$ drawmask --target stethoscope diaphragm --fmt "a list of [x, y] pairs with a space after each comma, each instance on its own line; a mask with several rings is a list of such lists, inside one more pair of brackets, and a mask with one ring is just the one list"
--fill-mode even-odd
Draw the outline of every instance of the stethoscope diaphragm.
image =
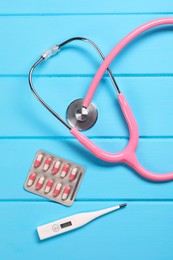
[[79, 130], [86, 130], [90, 128], [96, 123], [98, 116], [98, 112], [96, 106], [92, 103], [91, 102], [88, 108], [83, 107], [83, 99], [75, 99], [68, 107], [66, 113], [66, 118], [68, 123], [73, 127], [74, 127]]

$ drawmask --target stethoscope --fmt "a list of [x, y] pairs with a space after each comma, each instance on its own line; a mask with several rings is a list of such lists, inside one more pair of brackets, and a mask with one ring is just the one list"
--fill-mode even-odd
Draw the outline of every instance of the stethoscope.
[[[123, 48], [131, 41], [139, 35], [144, 32], [154, 27], [161, 25], [169, 24], [173, 24], [173, 18], [163, 18], [154, 20], [143, 25], [134, 30], [121, 40], [111, 51], [105, 59], [103, 54], [95, 43], [88, 39], [80, 37], [71, 38], [64, 42], [58, 45], [52, 47], [45, 51], [39, 59], [32, 67], [29, 73], [29, 83], [32, 91], [37, 98], [57, 119], [69, 129], [71, 134], [86, 148], [94, 155], [100, 159], [109, 162], [116, 163], [120, 162], [124, 163], [128, 165], [138, 172], [142, 177], [155, 181], [166, 181], [173, 180], [173, 173], [160, 174], [156, 174], [145, 169], [139, 162], [137, 158], [135, 153], [138, 143], [139, 138], [138, 133], [138, 127], [132, 112], [124, 96], [121, 92], [113, 76], [109, 66], [112, 61]], [[103, 61], [101, 65], [96, 73], [94, 77], [87, 93], [84, 99], [78, 99], [72, 102], [67, 109], [67, 122], [63, 119], [50, 107], [44, 102], [42, 98], [38, 95], [33, 86], [32, 79], [32, 75], [35, 68], [43, 61], [49, 58], [59, 52], [62, 47], [71, 42], [76, 40], [80, 40], [88, 43], [96, 49]], [[97, 119], [98, 114], [95, 105], [91, 101], [96, 89], [106, 70], [107, 70], [114, 86], [117, 92], [117, 95], [120, 107], [125, 118], [129, 129], [129, 133], [130, 137], [127, 146], [120, 152], [114, 154], [103, 150], [97, 146], [88, 138], [78, 130], [85, 130], [93, 126]]]

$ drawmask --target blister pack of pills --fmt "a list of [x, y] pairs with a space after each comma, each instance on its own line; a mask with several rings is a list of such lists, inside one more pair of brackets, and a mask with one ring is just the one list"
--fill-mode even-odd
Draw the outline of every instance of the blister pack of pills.
[[41, 150], [37, 152], [35, 157], [30, 170], [28, 176], [24, 185], [24, 188], [28, 191], [47, 198], [70, 207], [73, 203], [75, 198], [81, 182], [85, 171], [85, 168], [82, 166], [73, 162], [69, 161]]

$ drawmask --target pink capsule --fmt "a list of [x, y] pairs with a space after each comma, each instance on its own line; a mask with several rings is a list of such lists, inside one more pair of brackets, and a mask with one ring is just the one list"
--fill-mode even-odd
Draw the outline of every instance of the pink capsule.
[[55, 188], [53, 192], [53, 196], [55, 197], [59, 195], [60, 191], [61, 191], [62, 185], [61, 183], [58, 183]]
[[59, 168], [61, 162], [60, 161], [56, 161], [52, 170], [52, 174], [56, 174], [58, 172]]
[[36, 185], [36, 190], [40, 190], [42, 187], [44, 183], [45, 179], [45, 177], [41, 176], [43, 177], [40, 177]]
[[27, 185], [28, 187], [32, 186], [34, 182], [36, 177], [36, 173], [31, 173], [28, 179]]
[[49, 193], [53, 185], [53, 181], [51, 178], [49, 181], [48, 179], [45, 189], [45, 191], [44, 191], [46, 194]]
[[47, 158], [44, 165], [43, 170], [46, 171], [48, 170], [51, 164], [53, 159], [50, 157], [48, 158]]
[[35, 161], [34, 166], [36, 168], [38, 168], [41, 164], [43, 158], [43, 154], [38, 154], [38, 155]]
[[78, 170], [77, 168], [73, 168], [73, 169], [70, 174], [69, 179], [71, 181], [73, 181], [76, 177]]
[[61, 172], [61, 176], [63, 179], [66, 175], [68, 171], [70, 166], [68, 165], [70, 164], [64, 164], [64, 165]]
[[69, 186], [65, 187], [65, 188], [62, 195], [62, 200], [66, 200], [68, 197], [71, 190], [71, 188], [72, 187]]

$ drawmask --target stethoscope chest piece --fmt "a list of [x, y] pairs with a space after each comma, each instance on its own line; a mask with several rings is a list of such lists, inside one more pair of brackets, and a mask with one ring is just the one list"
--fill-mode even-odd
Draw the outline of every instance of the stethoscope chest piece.
[[78, 100], [74, 100], [68, 107], [66, 113], [66, 117], [69, 124], [79, 130], [86, 130], [92, 127], [95, 123], [97, 121], [98, 113], [96, 106], [92, 103], [90, 104], [88, 108], [83, 107], [83, 99], [76, 99]]

